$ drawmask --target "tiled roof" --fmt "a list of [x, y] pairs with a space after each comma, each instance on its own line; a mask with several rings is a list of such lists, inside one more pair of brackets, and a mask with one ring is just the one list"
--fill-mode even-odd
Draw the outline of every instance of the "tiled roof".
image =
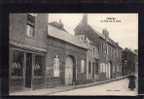
[[104, 34], [103, 34], [98, 31], [97, 31], [96, 27], [94, 27], [90, 25], [89, 25], [94, 31], [96, 34], [104, 39], [105, 39], [105, 38]]
[[[104, 39], [105, 39], [105, 35], [102, 33], [101, 33], [98, 31], [97, 30], [95, 27], [90, 26], [94, 31], [96, 34]], [[116, 42], [109, 37], [108, 39], [107, 37], [107, 42], [115, 46], [121, 47], [116, 43]]]
[[59, 39], [71, 44], [81, 48], [88, 49], [88, 47], [84, 42], [80, 41], [77, 37], [72, 35], [65, 31], [55, 27], [49, 24], [48, 25], [48, 35], [55, 38]]
[[[105, 39], [105, 35], [101, 32], [103, 31], [100, 32], [100, 30], [99, 32], [97, 28], [92, 26], [88, 24], [81, 24], [81, 23], [74, 29], [78, 29], [80, 31], [86, 31], [84, 30], [88, 31], [89, 29], [89, 32], [96, 34], [100, 37], [104, 39]], [[114, 46], [119, 46], [120, 47], [117, 43], [110, 38], [107, 38], [108, 43], [112, 44]]]

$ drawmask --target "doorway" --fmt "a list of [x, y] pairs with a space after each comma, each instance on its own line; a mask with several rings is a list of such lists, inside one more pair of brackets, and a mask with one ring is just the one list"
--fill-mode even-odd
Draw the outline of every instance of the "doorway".
[[112, 75], [111, 76], [112, 72], [112, 65], [110, 61], [107, 66], [108, 66], [108, 79], [110, 79]]
[[26, 53], [26, 64], [25, 77], [25, 87], [27, 88], [31, 88], [32, 72], [32, 53]]
[[65, 85], [72, 85], [73, 81], [73, 67], [74, 63], [72, 57], [68, 56], [65, 61]]

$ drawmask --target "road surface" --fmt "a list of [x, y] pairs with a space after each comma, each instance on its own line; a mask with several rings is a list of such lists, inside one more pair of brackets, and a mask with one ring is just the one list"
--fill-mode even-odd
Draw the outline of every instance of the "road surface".
[[128, 79], [124, 79], [116, 81], [115, 81], [108, 83], [94, 86], [83, 88], [76, 89], [68, 91], [54, 93], [50, 95], [86, 95], [86, 96], [90, 95], [94, 96], [99, 95], [126, 95], [124, 96], [128, 95], [133, 96], [137, 95], [137, 93], [136, 88], [134, 91], [130, 91], [128, 88]]

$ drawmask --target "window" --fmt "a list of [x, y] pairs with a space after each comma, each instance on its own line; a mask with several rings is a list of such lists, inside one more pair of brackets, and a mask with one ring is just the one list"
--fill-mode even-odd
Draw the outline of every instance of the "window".
[[35, 21], [35, 17], [37, 17], [32, 14], [27, 14], [27, 31], [26, 32], [28, 37], [33, 37], [34, 35], [34, 31]]
[[93, 47], [91, 50], [91, 55], [93, 58]]
[[116, 67], [118, 73], [120, 70], [120, 68], [118, 65], [116, 66], [117, 68]]
[[106, 68], [106, 64], [104, 62], [103, 67], [103, 71], [105, 74]]
[[56, 56], [54, 59], [54, 66], [53, 64], [54, 68], [53, 69], [54, 73], [54, 77], [59, 77], [60, 73], [60, 61], [57, 55]]
[[93, 48], [93, 56], [95, 56], [95, 48]]
[[89, 75], [91, 72], [91, 62], [89, 62]]
[[81, 60], [81, 73], [84, 73], [85, 69], [85, 61], [83, 60]]
[[119, 59], [119, 50], [117, 50], [117, 56]]
[[100, 66], [100, 72], [103, 72], [103, 63], [101, 63]]
[[82, 40], [86, 40], [85, 35], [82, 35]]
[[88, 38], [88, 37], [86, 37], [86, 40], [89, 45], [90, 41]]
[[103, 43], [101, 43], [101, 50], [103, 53]]
[[97, 75], [98, 71], [99, 67], [98, 69], [98, 63], [96, 61], [95, 66], [96, 64], [95, 68], [95, 72]]
[[94, 62], [92, 63], [93, 67], [93, 72], [95, 69], [95, 63]]
[[36, 55], [35, 58], [34, 72], [34, 75], [37, 76], [41, 76], [42, 74], [42, 73], [43, 60], [42, 56], [38, 55]]
[[29, 37], [33, 37], [34, 35], [34, 27], [28, 24], [27, 25], [27, 36]]
[[115, 69], [116, 67], [114, 65], [112, 69], [113, 73], [115, 73]]
[[24, 59], [24, 53], [20, 51], [14, 50], [12, 56], [12, 61], [11, 72], [11, 76], [15, 77], [13, 76], [18, 77], [22, 77], [23, 75], [23, 69], [24, 65], [23, 67], [24, 63], [23, 65]]
[[109, 46], [107, 44], [107, 54], [109, 54]]
[[112, 58], [112, 47], [110, 47], [110, 54]]

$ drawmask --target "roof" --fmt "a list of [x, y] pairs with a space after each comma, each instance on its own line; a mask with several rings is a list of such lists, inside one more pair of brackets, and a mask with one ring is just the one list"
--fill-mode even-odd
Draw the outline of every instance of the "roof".
[[[100, 37], [105, 40], [105, 35], [97, 30], [97, 27], [94, 27], [89, 24], [81, 24], [81, 23], [74, 29], [80, 31], [82, 32], [80, 33], [86, 33], [82, 31], [88, 31], [88, 30], [92, 33], [96, 34]], [[117, 43], [110, 38], [107, 38], [107, 42], [114, 46], [119, 46], [120, 47]]]
[[[104, 39], [105, 39], [105, 35], [104, 34], [99, 32], [98, 30], [97, 32], [97, 29], [91, 26], [90, 26], [94, 31], [97, 35]], [[118, 44], [119, 43], [117, 43], [109, 37], [107, 38], [107, 42], [115, 46], [117, 46], [121, 48]]]
[[50, 37], [57, 38], [57, 39], [62, 40], [66, 42], [81, 48], [88, 49], [88, 47], [84, 42], [80, 41], [77, 37], [72, 35], [65, 31], [53, 26], [49, 24], [48, 25], [48, 34]]
[[93, 26], [89, 25], [94, 31], [96, 34], [104, 39], [105, 39], [105, 36], [101, 33], [98, 31], [97, 32], [96, 26], [94, 29]]

